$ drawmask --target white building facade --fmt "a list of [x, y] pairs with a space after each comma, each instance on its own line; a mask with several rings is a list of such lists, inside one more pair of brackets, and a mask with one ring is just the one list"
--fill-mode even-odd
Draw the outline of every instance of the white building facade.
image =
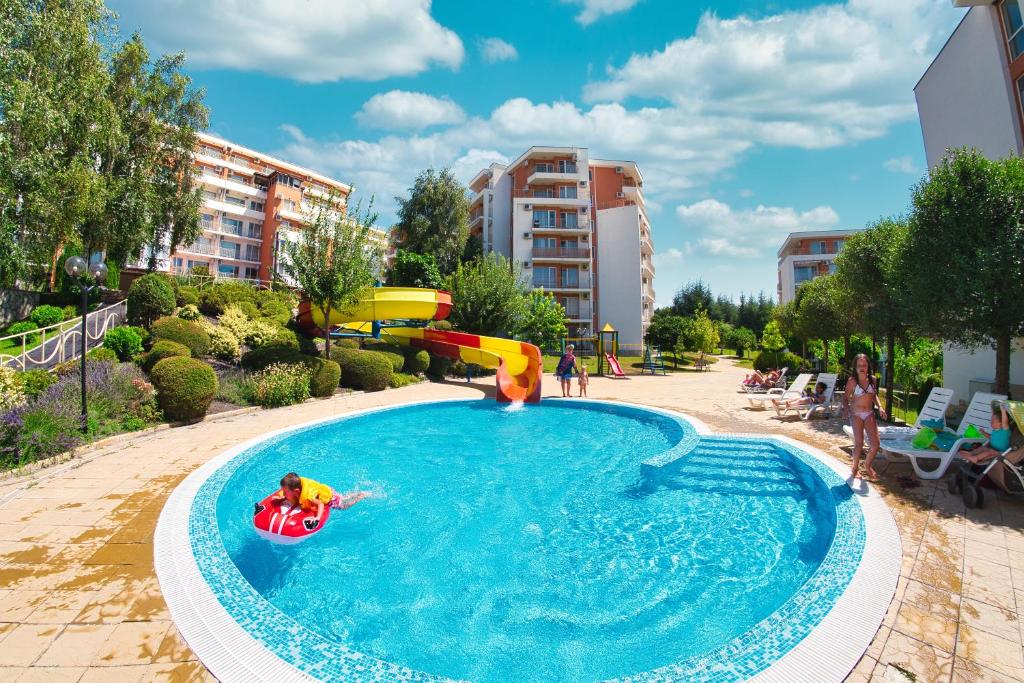
[[[947, 148], [974, 147], [993, 160], [1024, 152], [1024, 105], [1024, 0], [953, 0], [953, 6], [971, 8], [914, 89], [929, 167], [939, 164]], [[966, 402], [975, 391], [990, 391], [994, 383], [995, 353], [989, 347], [970, 351], [947, 346], [944, 351], [944, 384], [955, 391], [959, 401]], [[1024, 396], [1024, 340], [1018, 340], [1010, 361], [1011, 391], [1016, 398]]]
[[654, 305], [653, 245], [641, 191], [642, 177], [634, 162], [592, 160], [586, 147], [532, 147], [508, 165], [494, 164], [478, 173], [470, 182], [470, 230], [481, 237], [485, 252], [496, 252], [521, 263], [532, 286], [553, 294], [567, 311], [570, 337], [590, 337], [608, 322], [617, 330], [624, 353], [640, 351]]
[[835, 269], [834, 260], [841, 250], [846, 239], [861, 230], [834, 230], [832, 231], [810, 231], [790, 233], [777, 252], [778, 268], [777, 291], [780, 303], [784, 304], [793, 300], [800, 285], [823, 275], [831, 274]]

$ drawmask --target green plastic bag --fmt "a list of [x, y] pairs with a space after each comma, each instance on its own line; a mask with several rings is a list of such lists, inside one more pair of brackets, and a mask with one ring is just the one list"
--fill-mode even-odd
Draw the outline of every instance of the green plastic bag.
[[915, 449], [923, 450], [930, 448], [936, 437], [936, 432], [929, 427], [923, 427], [912, 439], [911, 443]]
[[963, 435], [964, 438], [969, 438], [974, 439], [983, 437], [983, 435], [980, 431], [974, 424], [968, 426]]

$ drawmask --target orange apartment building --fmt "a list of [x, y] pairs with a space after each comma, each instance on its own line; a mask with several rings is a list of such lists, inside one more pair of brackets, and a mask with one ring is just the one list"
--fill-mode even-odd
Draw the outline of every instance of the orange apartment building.
[[[203, 193], [200, 215], [203, 233], [194, 243], [180, 246], [172, 253], [158, 253], [158, 270], [179, 274], [188, 274], [196, 267], [206, 267], [215, 278], [239, 279], [265, 283], [273, 279], [285, 242], [298, 240], [311, 199], [325, 200], [333, 195], [339, 211], [344, 212], [352, 188], [348, 185], [310, 170], [201, 132], [194, 158], [196, 180]], [[386, 234], [376, 229], [373, 234], [382, 245], [386, 243]], [[137, 267], [146, 265], [144, 260]]]
[[496, 252], [522, 263], [533, 287], [552, 293], [567, 311], [571, 336], [589, 337], [608, 323], [620, 332], [620, 344], [639, 349], [654, 309], [653, 244], [642, 192], [643, 178], [635, 162], [590, 159], [587, 148], [561, 147], [532, 147], [508, 165], [494, 164], [478, 173], [470, 182], [470, 229], [482, 239], [485, 252]]
[[834, 260], [847, 238], [862, 230], [836, 230], [834, 231], [811, 231], [790, 233], [778, 251], [778, 294], [780, 303], [784, 304], [793, 300], [800, 285], [817, 277], [835, 272]]

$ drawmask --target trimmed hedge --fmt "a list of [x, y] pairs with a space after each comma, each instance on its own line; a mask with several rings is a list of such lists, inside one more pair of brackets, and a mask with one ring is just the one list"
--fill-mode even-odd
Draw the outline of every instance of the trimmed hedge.
[[165, 276], [155, 273], [150, 273], [135, 280], [130, 286], [127, 298], [127, 312], [129, 322], [134, 325], [140, 325], [147, 328], [158, 318], [173, 314], [176, 304], [176, 299], [173, 287]]
[[394, 373], [393, 361], [381, 352], [338, 348], [332, 350], [332, 358], [341, 366], [341, 386], [368, 391], [378, 391], [388, 388]]
[[361, 349], [360, 342], [356, 339], [350, 338], [331, 339], [331, 345], [332, 351], [334, 348], [357, 349]]
[[241, 301], [234, 305], [244, 314], [249, 318], [255, 320], [262, 317], [258, 307], [250, 301]]
[[202, 316], [197, 306], [193, 304], [186, 304], [179, 309], [176, 316], [184, 320], [193, 321], [199, 320]]
[[[3, 336], [14, 335], [38, 330], [39, 326], [33, 322], [27, 321], [15, 323], [9, 326]], [[36, 333], [25, 336], [25, 343], [30, 346], [35, 344], [39, 340], [40, 334]]]
[[191, 357], [191, 353], [188, 347], [176, 342], [168, 340], [159, 340], [153, 344], [153, 346], [150, 351], [143, 355], [140, 360], [140, 365], [146, 372], [150, 372], [155, 365], [160, 361], [166, 358], [173, 357]]
[[242, 355], [240, 363], [242, 367], [248, 370], [257, 371], [275, 363], [293, 363], [299, 360], [312, 357], [301, 353], [297, 349], [284, 345], [270, 345], [251, 350]]
[[30, 320], [41, 328], [60, 323], [64, 320], [64, 315], [62, 309], [55, 306], [45, 304], [36, 307], [32, 312], [30, 316]]
[[262, 315], [276, 324], [283, 325], [287, 323], [292, 317], [292, 310], [288, 305], [281, 301], [275, 299], [271, 299], [263, 302], [260, 307], [259, 310]]
[[157, 320], [151, 324], [151, 333], [155, 339], [164, 339], [177, 342], [188, 347], [193, 357], [205, 356], [209, 351], [211, 342], [210, 337], [198, 324], [175, 317], [168, 316]]
[[179, 357], [170, 357], [159, 361], [152, 369], [151, 378], [154, 386], [157, 390], [157, 402], [167, 418], [174, 421], [183, 421], [196, 419], [204, 416], [217, 393], [218, 381], [216, 374], [210, 366], [193, 358]]
[[331, 396], [339, 385], [342, 373], [341, 366], [335, 361], [301, 353], [295, 349], [287, 346], [268, 346], [252, 350], [243, 355], [241, 361], [242, 367], [252, 371], [259, 371], [273, 364], [302, 364], [310, 369], [310, 391], [312, 396], [317, 397]]
[[371, 343], [364, 345], [364, 350], [376, 352], [388, 357], [393, 367], [393, 372], [397, 373], [402, 371], [405, 364], [405, 356], [401, 348], [394, 345], [383, 343]]
[[405, 351], [405, 364], [403, 368], [403, 372], [416, 375], [421, 374], [426, 372], [430, 365], [430, 355], [426, 350], [413, 348], [407, 348]]
[[116, 353], [112, 350], [105, 347], [99, 347], [88, 351], [86, 355], [87, 359], [97, 361], [107, 361], [117, 363], [119, 359]]
[[788, 367], [790, 372], [798, 371], [808, 366], [807, 362], [799, 356], [790, 352], [768, 352], [762, 351], [755, 355], [753, 362], [754, 368], [761, 372], [777, 368]]
[[18, 373], [18, 378], [26, 396], [31, 399], [39, 395], [49, 387], [58, 381], [58, 377], [54, 374], [42, 369], [32, 369]]
[[64, 320], [70, 320], [75, 318], [80, 315], [80, 308], [76, 305], [66, 305], [62, 307], [62, 315]]
[[200, 298], [199, 290], [195, 287], [191, 286], [180, 286], [176, 293], [176, 302], [177, 306], [181, 307], [190, 306], [188, 305], [198, 306]]
[[143, 351], [143, 347], [142, 338], [134, 328], [129, 326], [116, 327], [107, 331], [104, 337], [104, 348], [108, 348], [116, 354], [118, 359], [123, 362], [128, 362], [135, 356]]
[[438, 380], [443, 380], [449, 368], [452, 363], [451, 359], [441, 356], [430, 354], [430, 360], [426, 373], [428, 377]]
[[340, 384], [341, 376], [341, 367], [336, 361], [320, 358], [307, 357], [307, 363], [310, 367], [310, 392], [313, 397], [327, 397], [333, 395]]

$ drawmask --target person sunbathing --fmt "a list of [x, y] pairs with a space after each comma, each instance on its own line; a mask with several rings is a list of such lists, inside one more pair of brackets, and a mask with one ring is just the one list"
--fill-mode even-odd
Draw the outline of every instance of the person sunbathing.
[[764, 375], [755, 369], [755, 372], [747, 375], [742, 384], [748, 386], [767, 386], [774, 385], [780, 378], [780, 371], [776, 370], [770, 370]]
[[781, 401], [778, 399], [771, 399], [777, 411], [781, 415], [782, 409], [788, 409], [798, 407], [824, 404], [827, 385], [823, 382], [817, 382], [814, 391], [798, 398]]

